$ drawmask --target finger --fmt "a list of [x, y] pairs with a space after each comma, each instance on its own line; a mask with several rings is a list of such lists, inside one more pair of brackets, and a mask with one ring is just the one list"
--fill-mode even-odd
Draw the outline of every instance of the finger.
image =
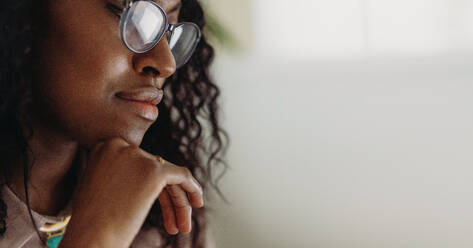
[[184, 167], [178, 166], [172, 163], [162, 159], [164, 165], [165, 174], [169, 175], [166, 178], [166, 184], [172, 185], [176, 184], [180, 184], [183, 190], [187, 191], [189, 195], [190, 201], [193, 206], [199, 208], [204, 206], [203, 191], [202, 187], [189, 171], [189, 170]]
[[197, 189], [194, 193], [190, 192], [189, 191], [189, 196], [193, 202], [194, 207], [200, 208], [204, 206], [203, 189], [199, 182], [192, 176], [191, 179], [194, 184], [195, 186], [196, 184]]
[[176, 219], [174, 211], [174, 208], [172, 204], [171, 199], [167, 191], [166, 190], [162, 190], [162, 191], [158, 199], [159, 199], [160, 204], [163, 215], [164, 223], [165, 227], [168, 232], [168, 233], [173, 235], [178, 233], [180, 231], [179, 230], [176, 224]]
[[189, 233], [191, 230], [191, 224], [192, 208], [190, 205], [186, 192], [178, 185], [170, 185], [166, 187], [166, 189], [170, 196], [173, 203], [177, 219], [176, 218], [179, 229], [183, 233]]

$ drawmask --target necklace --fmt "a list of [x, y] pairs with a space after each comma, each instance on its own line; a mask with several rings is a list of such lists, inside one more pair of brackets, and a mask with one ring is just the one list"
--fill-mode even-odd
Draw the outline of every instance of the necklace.
[[44, 248], [57, 248], [65, 232], [66, 228], [67, 225], [71, 217], [71, 215], [64, 217], [63, 221], [56, 223], [47, 223], [40, 228], [40, 232], [46, 233], [47, 237], [47, 246]]

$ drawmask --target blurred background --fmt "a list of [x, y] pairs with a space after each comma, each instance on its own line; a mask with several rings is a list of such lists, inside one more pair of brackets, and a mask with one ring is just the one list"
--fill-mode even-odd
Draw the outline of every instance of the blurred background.
[[222, 90], [222, 121], [232, 140], [226, 157], [230, 167], [220, 182], [221, 190], [231, 203], [227, 204], [215, 196], [209, 204], [214, 210], [211, 217], [212, 231], [217, 247], [229, 248], [244, 247], [318, 247], [324, 248], [437, 247], [473, 247], [473, 59], [473, 1], [468, 0], [221, 0], [203, 0], [212, 25], [213, 42], [218, 52], [212, 71], [215, 80]]

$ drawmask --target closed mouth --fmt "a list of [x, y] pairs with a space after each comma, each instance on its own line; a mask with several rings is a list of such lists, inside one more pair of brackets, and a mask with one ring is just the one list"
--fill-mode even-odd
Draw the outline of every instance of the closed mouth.
[[125, 91], [117, 93], [116, 96], [122, 99], [131, 101], [147, 103], [155, 106], [160, 103], [163, 97], [163, 91], [158, 89], [155, 87], [146, 87], [144, 88], [136, 88], [129, 91]]

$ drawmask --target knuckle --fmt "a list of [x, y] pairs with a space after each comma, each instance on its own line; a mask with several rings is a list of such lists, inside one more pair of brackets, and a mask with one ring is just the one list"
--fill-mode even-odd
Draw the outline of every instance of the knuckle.
[[125, 146], [121, 149], [121, 152], [125, 153], [138, 154], [140, 149], [137, 145], [133, 144], [129, 144], [131, 145]]
[[156, 169], [158, 170], [162, 170], [164, 168], [165, 164], [166, 163], [162, 163], [158, 158], [154, 157], [153, 160], [155, 164]]
[[183, 202], [179, 202], [179, 204], [176, 204], [175, 208], [178, 209], [180, 209], [188, 211], [192, 211], [192, 207], [188, 201], [181, 201]]
[[145, 156], [146, 157], [142, 157], [143, 165], [145, 168], [146, 173], [150, 175], [151, 177], [156, 178], [160, 178], [163, 176], [163, 172], [160, 167], [161, 166], [159, 162], [155, 159]]
[[114, 137], [109, 139], [104, 143], [104, 149], [108, 150], [113, 149], [117, 147], [124, 146], [126, 143], [122, 138], [118, 137]]
[[189, 178], [193, 177], [192, 173], [191, 172], [187, 167], [179, 166], [180, 169], [182, 174], [187, 178]]
[[116, 144], [114, 145], [118, 144], [122, 144], [123, 143], [123, 139], [119, 137], [113, 137], [109, 139], [108, 143], [111, 144]]

